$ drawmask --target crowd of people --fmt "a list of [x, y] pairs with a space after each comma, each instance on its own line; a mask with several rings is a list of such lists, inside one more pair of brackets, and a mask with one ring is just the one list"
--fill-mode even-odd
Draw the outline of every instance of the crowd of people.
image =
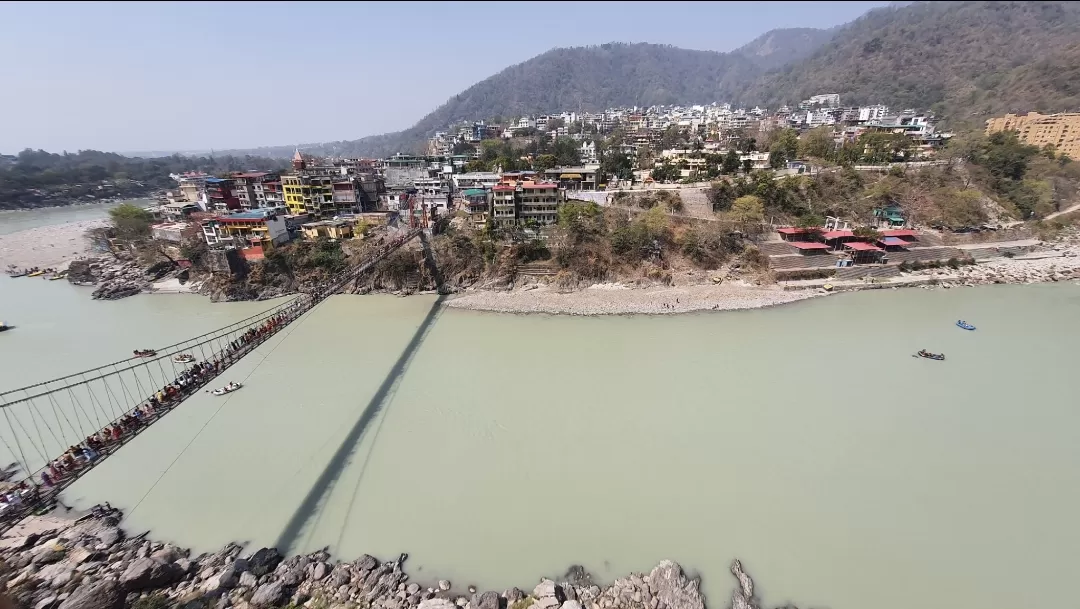
[[34, 484], [32, 477], [0, 494], [0, 519], [21, 518], [24, 512], [39, 505], [43, 499], [53, 496], [76, 479], [81, 471], [92, 466], [104, 456], [121, 445], [145, 427], [217, 376], [253, 348], [303, 312], [302, 305], [298, 302], [248, 330], [207, 361], [195, 362], [185, 369], [170, 383], [161, 388], [139, 405], [102, 429], [87, 437], [83, 442], [69, 447], [63, 454], [46, 465], [40, 474], [42, 488]]

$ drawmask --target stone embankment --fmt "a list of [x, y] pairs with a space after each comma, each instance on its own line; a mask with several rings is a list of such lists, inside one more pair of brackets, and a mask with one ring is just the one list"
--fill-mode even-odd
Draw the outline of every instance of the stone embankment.
[[[687, 577], [677, 563], [664, 559], [650, 573], [635, 573], [601, 587], [581, 567], [575, 565], [558, 581], [545, 578], [528, 593], [514, 587], [503, 591], [478, 591], [473, 585], [463, 589], [444, 579], [423, 584], [412, 580], [404, 571], [405, 553], [390, 561], [380, 561], [368, 554], [349, 562], [334, 561], [326, 550], [286, 558], [270, 547], [247, 553], [240, 545], [230, 544], [216, 552], [192, 557], [189, 551], [168, 544], [154, 543], [143, 536], [127, 537], [117, 525], [120, 515], [116, 511], [79, 521], [42, 517], [15, 537], [4, 538], [0, 552], [0, 580], [18, 609], [121, 609], [125, 607], [176, 607], [186, 609], [267, 609], [288, 606], [335, 609], [706, 609], [699, 579]], [[731, 598], [734, 609], [759, 609], [752, 581], [736, 559], [731, 568], [739, 583]]]

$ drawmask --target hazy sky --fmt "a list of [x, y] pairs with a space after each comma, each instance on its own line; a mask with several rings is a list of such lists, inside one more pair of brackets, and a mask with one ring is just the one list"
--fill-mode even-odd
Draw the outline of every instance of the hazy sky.
[[87, 149], [127, 151], [223, 149], [350, 139], [406, 128], [453, 95], [508, 66], [554, 48], [616, 41], [665, 43], [692, 49], [730, 51], [768, 30], [783, 27], [830, 27], [850, 20], [883, 2], [408, 2], [79, 3], [0, 2], [0, 152], [13, 153], [29, 146], [53, 151]]

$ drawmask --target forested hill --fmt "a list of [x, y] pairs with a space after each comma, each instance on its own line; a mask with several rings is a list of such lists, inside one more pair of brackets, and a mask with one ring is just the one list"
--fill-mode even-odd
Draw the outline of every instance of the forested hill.
[[1080, 2], [922, 2], [876, 10], [840, 29], [831, 40], [806, 59], [758, 79], [735, 96], [736, 102], [774, 107], [824, 92], [839, 92], [845, 104], [885, 103], [896, 108], [929, 108], [957, 123], [980, 124], [987, 116], [1008, 111], [1039, 110], [1049, 112], [1076, 109], [1080, 100], [1080, 68], [1075, 60], [1080, 39]]
[[0, 209], [14, 209], [61, 205], [119, 197], [137, 197], [176, 186], [168, 174], [189, 171], [202, 171], [213, 174], [235, 171], [285, 169], [287, 161], [247, 156], [184, 157], [178, 155], [146, 159], [127, 157], [117, 154], [89, 150], [76, 153], [54, 154], [39, 150], [25, 150], [14, 157], [0, 157]]
[[[506, 69], [455, 96], [408, 130], [355, 140], [301, 146], [313, 154], [378, 156], [419, 149], [427, 137], [456, 120], [472, 120], [565, 110], [595, 110], [613, 106], [730, 101], [739, 105], [776, 107], [794, 103], [818, 93], [840, 93], [845, 105], [883, 103], [892, 107], [930, 109], [956, 126], [978, 126], [989, 115], [1010, 111], [1038, 110], [1048, 112], [1080, 109], [1080, 2], [1058, 1], [1011, 2], [897, 2], [828, 32], [801, 28], [771, 31], [732, 53], [693, 51], [653, 44], [617, 44], [554, 50]], [[292, 154], [292, 146], [236, 151], [283, 158]]]
[[809, 28], [784, 28], [770, 31], [732, 52], [744, 56], [755, 64], [759, 69], [771, 70], [795, 63], [811, 55], [834, 37], [838, 28], [825, 29]]
[[[612, 107], [645, 106], [671, 104], [709, 103], [728, 98], [767, 69], [804, 56], [829, 38], [806, 27], [795, 30], [778, 30], [765, 35], [732, 53], [690, 50], [665, 45], [612, 43], [597, 46], [555, 49], [516, 65], [509, 67], [456, 95], [405, 131], [353, 140], [300, 146], [305, 150], [316, 155], [349, 155], [382, 156], [417, 148], [436, 131], [460, 120], [475, 120], [559, 111], [597, 111]], [[234, 151], [277, 157], [292, 156], [292, 145]]]

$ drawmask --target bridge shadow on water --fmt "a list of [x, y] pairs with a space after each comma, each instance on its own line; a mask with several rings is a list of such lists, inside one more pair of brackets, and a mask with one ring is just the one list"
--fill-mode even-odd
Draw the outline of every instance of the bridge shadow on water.
[[[440, 294], [427, 313], [412, 337], [352, 427], [283, 529], [273, 546], [286, 554], [300, 538], [309, 521], [314, 526], [331, 493], [350, 463], [354, 454], [360, 446], [360, 441], [377, 415], [388, 405], [398, 384], [406, 373], [413, 357], [417, 352], [442, 311], [446, 295]], [[443, 285], [442, 276], [434, 262], [427, 239], [422, 234], [421, 239], [424, 249], [425, 261], [439, 286]], [[356, 475], [363, 476], [363, 470]]]

